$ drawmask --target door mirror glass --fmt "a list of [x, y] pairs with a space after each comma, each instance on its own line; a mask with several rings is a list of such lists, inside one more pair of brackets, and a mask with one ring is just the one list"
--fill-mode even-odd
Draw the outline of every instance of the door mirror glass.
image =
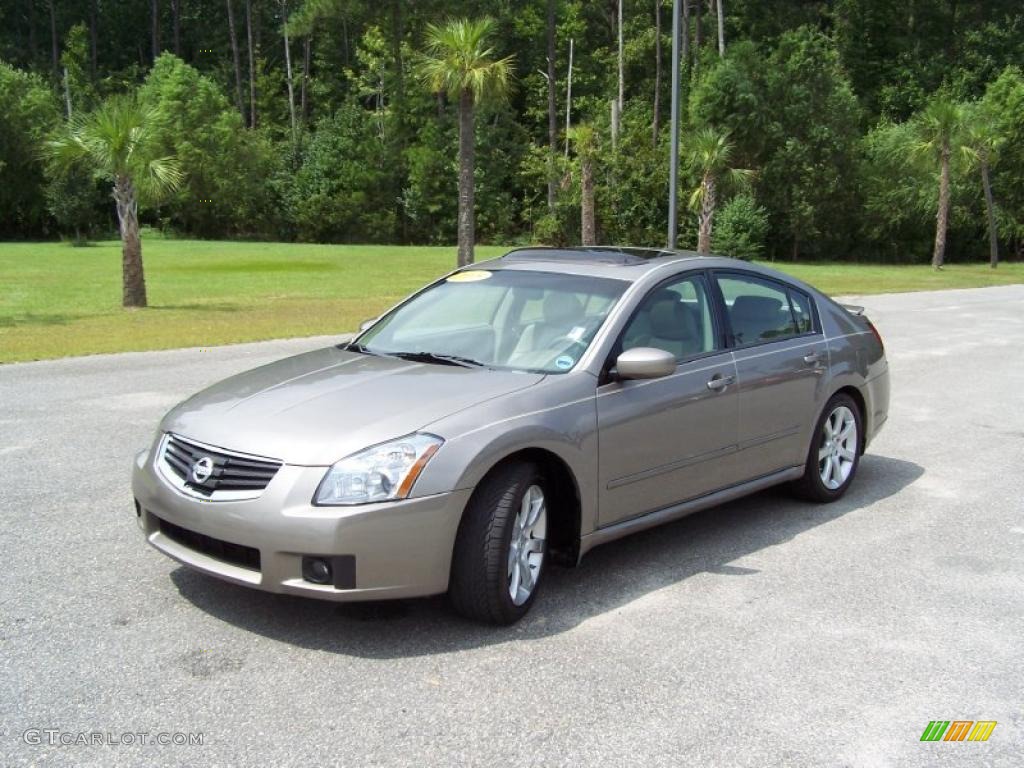
[[619, 379], [652, 379], [659, 378], [673, 374], [677, 365], [675, 356], [671, 353], [661, 349], [650, 347], [634, 347], [621, 353], [616, 360], [616, 374]]

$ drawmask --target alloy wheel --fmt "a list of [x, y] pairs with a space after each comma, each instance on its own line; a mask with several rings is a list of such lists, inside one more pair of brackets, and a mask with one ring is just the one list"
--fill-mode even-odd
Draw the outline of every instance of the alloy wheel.
[[524, 604], [530, 597], [537, 583], [543, 563], [545, 551], [546, 523], [546, 502], [542, 487], [532, 484], [524, 494], [514, 522], [508, 555], [507, 570], [509, 595], [514, 605], [518, 606]]
[[818, 458], [819, 475], [824, 486], [830, 490], [837, 490], [849, 479], [855, 464], [858, 447], [857, 421], [854, 414], [846, 405], [840, 405], [831, 412], [823, 425]]

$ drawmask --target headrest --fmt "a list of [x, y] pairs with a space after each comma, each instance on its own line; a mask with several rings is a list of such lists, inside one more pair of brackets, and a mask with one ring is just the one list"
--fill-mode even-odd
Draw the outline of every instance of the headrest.
[[551, 292], [544, 298], [542, 309], [544, 319], [547, 323], [563, 325], [578, 323], [584, 316], [584, 306], [575, 295], [566, 293], [555, 293]]
[[778, 319], [778, 315], [783, 303], [778, 299], [770, 297], [745, 295], [735, 298], [730, 317], [735, 321], [769, 321], [773, 322]]
[[677, 340], [691, 340], [698, 337], [696, 323], [688, 308], [680, 302], [676, 294], [670, 292], [673, 298], [656, 301], [650, 311], [651, 335], [660, 339]]

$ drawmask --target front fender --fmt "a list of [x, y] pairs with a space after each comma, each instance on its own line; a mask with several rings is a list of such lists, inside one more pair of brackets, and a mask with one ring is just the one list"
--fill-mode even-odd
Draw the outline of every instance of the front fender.
[[538, 387], [507, 397], [498, 407], [493, 401], [484, 408], [474, 408], [431, 425], [423, 430], [445, 437], [445, 443], [425, 469], [415, 486], [414, 496], [474, 488], [495, 465], [515, 453], [530, 449], [546, 451], [560, 459], [574, 476], [579, 491], [581, 507], [581, 533], [585, 534], [593, 530], [597, 520], [597, 440], [596, 393], [592, 377], [584, 374], [578, 377], [561, 377], [556, 386]]

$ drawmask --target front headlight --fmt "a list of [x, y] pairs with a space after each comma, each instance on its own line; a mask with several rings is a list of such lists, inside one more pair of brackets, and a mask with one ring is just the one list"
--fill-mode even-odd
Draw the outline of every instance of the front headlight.
[[441, 438], [427, 434], [415, 434], [371, 447], [338, 461], [328, 471], [318, 488], [313, 501], [314, 505], [349, 505], [406, 498], [416, 480], [429, 460], [444, 442]]

